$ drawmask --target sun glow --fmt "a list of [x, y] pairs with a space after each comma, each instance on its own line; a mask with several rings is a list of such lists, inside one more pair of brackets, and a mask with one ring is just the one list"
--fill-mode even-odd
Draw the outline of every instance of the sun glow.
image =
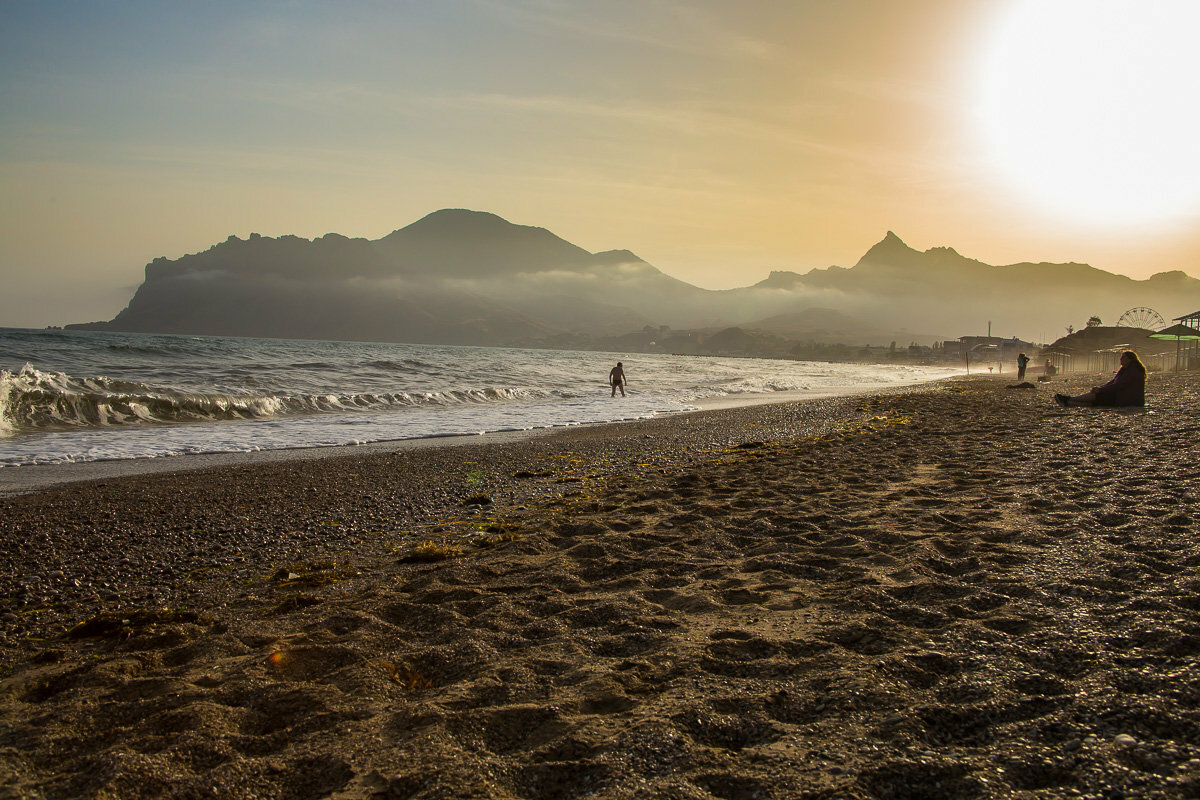
[[984, 55], [978, 87], [977, 117], [991, 164], [1006, 182], [1044, 210], [1068, 219], [1102, 225], [1170, 223], [1200, 212], [1200, 51], [1194, 40], [1200, 28], [1200, 1], [1182, 0], [1016, 0], [991, 31], [992, 40]]

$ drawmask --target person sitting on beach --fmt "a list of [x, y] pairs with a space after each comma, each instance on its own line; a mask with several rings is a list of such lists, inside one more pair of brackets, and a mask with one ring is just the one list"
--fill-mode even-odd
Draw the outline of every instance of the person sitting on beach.
[[1102, 386], [1093, 388], [1088, 392], [1072, 397], [1065, 394], [1055, 394], [1054, 399], [1062, 407], [1077, 406], [1100, 407], [1139, 407], [1145, 405], [1145, 391], [1146, 369], [1135, 352], [1127, 349], [1120, 357], [1121, 366], [1114, 378]]
[[612, 390], [612, 397], [615, 397], [618, 387], [623, 397], [625, 396], [624, 386], [626, 381], [622, 362], [618, 362], [614, 368], [610, 372], [609, 379]]

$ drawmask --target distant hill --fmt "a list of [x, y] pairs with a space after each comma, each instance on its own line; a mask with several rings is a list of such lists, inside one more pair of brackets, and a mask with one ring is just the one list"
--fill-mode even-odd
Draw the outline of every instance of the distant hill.
[[1156, 307], [1167, 319], [1200, 309], [1200, 281], [1179, 271], [1160, 273], [1143, 282], [1078, 263], [1022, 263], [997, 267], [962, 256], [950, 247], [935, 247], [923, 252], [910, 248], [891, 231], [851, 268], [813, 269], [806, 273], [776, 272], [754, 288], [795, 294], [836, 293], [840, 301], [830, 304], [846, 313], [857, 314], [883, 328], [912, 328], [918, 319], [926, 322], [921, 329], [954, 330], [954, 336], [984, 332], [990, 320], [995, 331], [1036, 341], [1054, 338], [1069, 325], [1079, 327], [1093, 314], [1106, 322], [1115, 323], [1124, 311], [1136, 306]]
[[801, 311], [779, 314], [759, 320], [749, 322], [742, 325], [746, 329], [778, 336], [797, 341], [813, 341], [829, 343], [887, 342], [893, 336], [887, 329], [873, 327], [860, 319], [832, 309], [808, 308]]
[[1200, 309], [1200, 281], [1176, 270], [1140, 282], [1081, 264], [1026, 263], [996, 267], [963, 256], [947, 246], [917, 252], [890, 231], [852, 267], [816, 268], [804, 273], [780, 270], [754, 286], [722, 291], [704, 290], [667, 275], [625, 249], [591, 253], [541, 228], [517, 225], [486, 212], [445, 208], [379, 239], [349, 238], [333, 233], [310, 241], [296, 236], [231, 238], [200, 253], [154, 260], [128, 306], [110, 321], [66, 327], [123, 331], [462, 344], [597, 347], [628, 341], [691, 343], [714, 341], [726, 348], [757, 346], [785, 350], [788, 341], [850, 344], [923, 343], [985, 332], [990, 321], [996, 334], [1043, 341], [1095, 314], [1112, 323], [1127, 307], [1152, 306], [1168, 318]]
[[1108, 326], [1096, 326], [1075, 331], [1054, 341], [1047, 349], [1058, 353], [1076, 356], [1086, 356], [1102, 351], [1116, 351], [1131, 349], [1143, 356], [1150, 354], [1174, 353], [1176, 349], [1176, 342], [1168, 340], [1158, 340], [1150, 338], [1151, 330], [1139, 328]]

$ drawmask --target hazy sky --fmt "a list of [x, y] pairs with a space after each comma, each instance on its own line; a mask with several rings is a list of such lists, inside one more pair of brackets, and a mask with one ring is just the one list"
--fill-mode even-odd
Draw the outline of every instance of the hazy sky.
[[1200, 60], [1191, 38], [1200, 27], [1200, 4], [1190, 0], [530, 0], [392, 0], [388, 2], [8, 2], [0, 13], [0, 326], [35, 326], [111, 318], [126, 304], [151, 258], [198, 252], [229, 236], [338, 233], [375, 239], [445, 206], [491, 211], [515, 223], [541, 226], [588, 250], [629, 249], [671, 275], [711, 289], [748, 285], [776, 270], [851, 265], [890, 229], [918, 250], [945, 244], [984, 262], [1076, 261], [1139, 278], [1174, 268], [1200, 276]]

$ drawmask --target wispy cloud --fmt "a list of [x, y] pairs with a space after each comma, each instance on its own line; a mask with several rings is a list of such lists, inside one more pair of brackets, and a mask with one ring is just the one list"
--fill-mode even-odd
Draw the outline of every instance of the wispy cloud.
[[551, 34], [633, 45], [651, 50], [707, 57], [723, 57], [771, 62], [780, 62], [791, 57], [785, 48], [773, 42], [736, 31], [732, 24], [744, 15], [741, 9], [729, 5], [737, 13], [720, 15], [693, 2], [678, 2], [674, 0], [639, 0], [635, 2], [602, 4], [573, 2], [569, 0], [542, 0], [538, 2], [512, 2], [508, 0], [474, 0], [478, 5], [506, 22]]
[[[507, 0], [473, 0], [476, 4], [507, 23], [547, 33], [573, 36], [578, 38], [632, 44], [659, 50], [681, 52], [697, 52], [695, 45], [674, 36], [655, 35], [644, 25], [628, 25], [627, 14], [620, 13], [614, 14], [612, 6], [606, 5], [573, 3], [560, 0], [541, 0], [537, 2], [511, 2]], [[628, 5], [631, 14], [640, 10], [643, 21], [651, 18], [654, 11], [663, 5], [651, 1]]]
[[587, 119], [594, 123], [633, 124], [670, 134], [709, 138], [736, 138], [754, 140], [769, 140], [826, 153], [844, 152], [834, 144], [802, 134], [803, 126], [800, 120], [774, 122], [754, 117], [757, 109], [738, 109], [739, 113], [693, 104], [681, 103], [673, 105], [645, 102], [612, 103], [555, 95], [521, 95], [489, 93], [425, 98], [431, 104], [462, 109], [486, 108], [569, 118]]

